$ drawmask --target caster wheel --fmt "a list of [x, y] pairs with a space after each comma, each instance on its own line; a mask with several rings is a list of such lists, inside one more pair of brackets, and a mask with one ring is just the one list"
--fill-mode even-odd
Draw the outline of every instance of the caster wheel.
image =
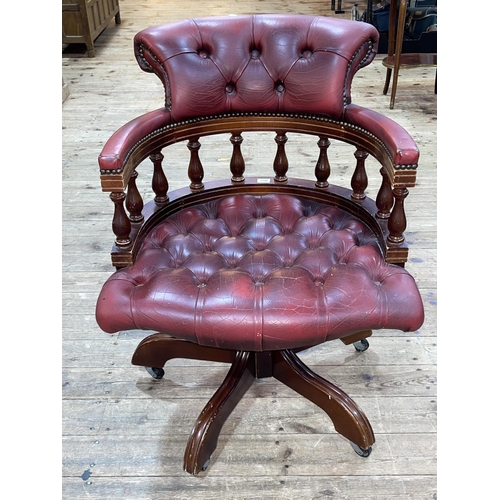
[[355, 452], [360, 456], [365, 458], [369, 456], [371, 454], [372, 448], [370, 447], [367, 449], [363, 449], [351, 442], [352, 443], [350, 443]]
[[165, 373], [163, 369], [162, 368], [152, 367], [146, 367], [146, 371], [155, 379], [161, 379], [164, 375]]
[[369, 347], [369, 343], [366, 338], [361, 340], [353, 343], [354, 348], [359, 352], [363, 352], [367, 350]]
[[208, 470], [206, 469], [208, 468], [210, 463], [210, 459], [208, 459], [202, 467], [201, 470], [202, 471]]

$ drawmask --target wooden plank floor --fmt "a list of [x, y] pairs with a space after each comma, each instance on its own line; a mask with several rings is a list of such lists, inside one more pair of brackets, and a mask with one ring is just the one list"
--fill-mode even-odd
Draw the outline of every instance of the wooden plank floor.
[[[233, 2], [168, 2], [164, 0], [120, 0], [122, 25], [111, 23], [96, 42], [96, 57], [91, 60], [78, 54], [62, 53], [62, 74], [70, 92], [62, 108], [63, 292], [62, 486], [64, 499], [281, 499], [308, 500], [331, 497], [341, 499], [432, 499], [437, 497], [436, 464], [436, 176], [436, 96], [434, 92], [434, 69], [418, 69], [401, 72], [395, 109], [389, 111], [389, 96], [382, 96], [385, 73], [380, 56], [354, 78], [353, 101], [387, 114], [409, 130], [422, 150], [417, 183], [407, 200], [410, 259], [407, 268], [419, 283], [427, 318], [419, 332], [405, 333], [393, 331], [375, 332], [367, 352], [360, 354], [338, 342], [326, 343], [303, 354], [302, 358], [310, 367], [346, 391], [365, 411], [372, 424], [377, 439], [370, 457], [363, 459], [354, 454], [348, 443], [334, 431], [326, 414], [274, 380], [258, 380], [227, 421], [208, 471], [193, 478], [182, 471], [184, 447], [197, 415], [224, 377], [228, 366], [179, 360], [168, 363], [164, 380], [155, 381], [141, 368], [130, 365], [131, 354], [144, 333], [136, 331], [107, 336], [94, 322], [94, 305], [102, 283], [113, 271], [108, 257], [113, 237], [110, 227], [112, 203], [100, 189], [97, 156], [111, 132], [138, 114], [163, 106], [163, 92], [158, 80], [140, 70], [133, 56], [132, 38], [137, 31], [151, 25], [204, 15], [275, 12], [333, 15], [328, 1], [305, 0], [292, 4], [244, 0]], [[252, 149], [261, 136], [245, 140], [243, 151], [249, 164], [247, 173], [270, 175], [275, 142]], [[332, 177], [348, 186], [349, 172], [355, 164], [352, 149], [345, 146], [331, 147]], [[213, 175], [227, 177], [228, 153], [203, 144], [200, 155]], [[294, 150], [304, 161], [295, 173], [313, 172], [316, 156], [315, 143], [309, 157], [306, 144], [289, 139], [289, 158]], [[170, 162], [176, 165], [186, 165], [187, 150], [184, 146]], [[169, 178], [172, 190], [181, 185], [181, 175]], [[140, 172], [144, 191], [148, 183], [148, 174]], [[369, 163], [370, 170], [378, 177], [375, 164]], [[343, 2], [348, 17], [351, 3]]]

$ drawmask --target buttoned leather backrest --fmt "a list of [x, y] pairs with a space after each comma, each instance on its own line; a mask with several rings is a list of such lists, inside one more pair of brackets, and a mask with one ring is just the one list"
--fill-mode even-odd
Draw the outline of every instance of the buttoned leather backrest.
[[143, 70], [156, 73], [165, 86], [166, 106], [172, 113], [172, 119], [177, 122], [188, 118], [234, 112], [265, 112], [321, 114], [334, 119], [342, 119], [345, 107], [349, 104], [352, 78], [358, 69], [370, 63], [376, 53], [379, 33], [370, 24], [322, 17], [295, 15], [242, 15], [229, 18], [212, 17], [186, 20], [177, 23], [145, 29], [137, 34], [134, 42], [136, 58]]

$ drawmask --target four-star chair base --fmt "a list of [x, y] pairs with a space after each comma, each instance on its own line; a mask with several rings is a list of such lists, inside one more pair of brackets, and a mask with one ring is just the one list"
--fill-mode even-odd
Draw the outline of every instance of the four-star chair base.
[[[256, 378], [273, 377], [325, 411], [332, 421], [335, 430], [349, 441], [354, 449], [360, 456], [368, 457], [375, 439], [372, 428], [366, 416], [353, 400], [344, 392], [333, 384], [310, 370], [299, 358], [296, 353], [304, 349], [288, 349], [277, 351], [258, 352], [229, 350], [203, 346], [174, 338], [164, 334], [156, 333], [144, 339], [138, 346], [132, 358], [132, 364], [146, 367], [147, 371], [156, 379], [162, 378], [164, 374], [163, 366], [170, 359], [179, 358], [231, 363], [231, 367], [221, 385], [206, 405], [196, 420], [187, 444], [184, 457], [184, 470], [194, 475], [207, 469], [212, 454], [216, 449], [219, 435], [226, 420], [253, 383]], [[361, 351], [367, 349], [367, 341], [363, 342], [372, 332], [366, 331], [342, 339], [344, 344], [354, 344], [357, 350]]]

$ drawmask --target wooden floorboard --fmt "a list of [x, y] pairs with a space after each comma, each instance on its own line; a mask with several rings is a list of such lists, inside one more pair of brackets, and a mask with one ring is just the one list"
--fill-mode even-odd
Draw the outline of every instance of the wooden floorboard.
[[[142, 368], [130, 365], [131, 354], [145, 332], [133, 331], [108, 336], [95, 324], [94, 309], [99, 288], [112, 271], [108, 254], [113, 240], [110, 224], [113, 207], [108, 195], [100, 191], [97, 157], [110, 134], [136, 115], [163, 106], [163, 89], [155, 77], [140, 70], [134, 58], [132, 40], [136, 31], [151, 25], [207, 15], [272, 12], [333, 15], [328, 1], [305, 0], [292, 4], [245, 0], [236, 2], [166, 2], [162, 0], [120, 0], [122, 25], [111, 23], [96, 41], [96, 58], [89, 59], [80, 54], [62, 53], [62, 74], [70, 92], [62, 107], [62, 329], [62, 491], [64, 500], [125, 498], [138, 499], [281, 499], [308, 500], [331, 497], [341, 499], [437, 499], [436, 431], [437, 379], [437, 261], [436, 188], [437, 182], [435, 69], [408, 69], [400, 75], [395, 109], [389, 110], [389, 96], [382, 96], [385, 73], [380, 56], [355, 76], [352, 101], [376, 110], [396, 120], [413, 135], [421, 152], [417, 185], [407, 197], [409, 258], [407, 269], [415, 276], [424, 302], [426, 321], [418, 332], [375, 331], [369, 350], [361, 354], [339, 342], [325, 343], [300, 355], [313, 369], [351, 395], [368, 415], [377, 438], [371, 455], [366, 460], [355, 455], [346, 440], [336, 433], [325, 413], [275, 380], [257, 380], [227, 421], [209, 469], [195, 478], [182, 471], [184, 447], [197, 415], [225, 376], [227, 365], [178, 360], [167, 363], [164, 380], [154, 381]], [[252, 149], [261, 136], [245, 138], [244, 149], [248, 175], [269, 175], [274, 154], [274, 140]], [[348, 187], [354, 162], [352, 148], [336, 145], [331, 147], [332, 178]], [[300, 158], [290, 169], [290, 176], [308, 173], [316, 162], [303, 141], [291, 137], [289, 158]], [[213, 150], [207, 141], [199, 152], [215, 175], [226, 175], [230, 148]], [[167, 161], [172, 171], [187, 166], [187, 148], [179, 147]], [[145, 193], [151, 174], [140, 172], [139, 184]], [[181, 174], [169, 178], [172, 190], [183, 185]], [[343, 3], [347, 17], [353, 1]], [[375, 171], [377, 164], [368, 162], [369, 170]], [[369, 195], [378, 188], [369, 186]]]

